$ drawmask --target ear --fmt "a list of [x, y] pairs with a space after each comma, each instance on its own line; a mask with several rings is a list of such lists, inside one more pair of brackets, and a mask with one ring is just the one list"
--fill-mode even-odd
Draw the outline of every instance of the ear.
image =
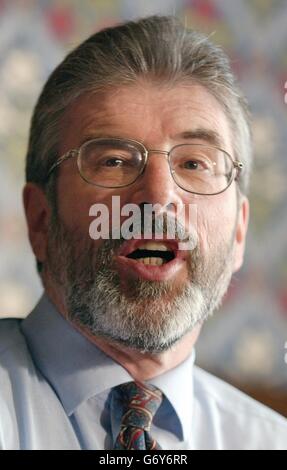
[[249, 220], [249, 202], [246, 196], [237, 196], [240, 197], [239, 205], [239, 209], [236, 229], [235, 236], [234, 250], [233, 271], [234, 272], [238, 271], [241, 267], [243, 263], [245, 248], [245, 243], [247, 231]]
[[48, 236], [48, 230], [51, 210], [44, 192], [39, 186], [33, 183], [27, 183], [24, 188], [23, 193], [23, 200], [27, 224], [30, 243], [36, 258], [39, 261], [44, 262], [46, 257], [47, 242]]

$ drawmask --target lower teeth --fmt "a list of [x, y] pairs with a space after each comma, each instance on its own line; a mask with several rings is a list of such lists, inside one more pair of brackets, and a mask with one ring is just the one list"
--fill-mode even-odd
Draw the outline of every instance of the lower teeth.
[[143, 264], [148, 265], [156, 265], [160, 266], [164, 264], [166, 262], [161, 258], [157, 258], [153, 257], [151, 258], [138, 258], [137, 261]]

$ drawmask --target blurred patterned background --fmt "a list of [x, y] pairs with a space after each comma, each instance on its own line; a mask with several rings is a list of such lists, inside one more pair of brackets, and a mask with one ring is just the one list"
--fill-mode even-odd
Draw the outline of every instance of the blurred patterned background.
[[253, 126], [256, 157], [251, 195], [251, 224], [249, 232], [245, 264], [241, 272], [236, 274], [223, 308], [205, 327], [197, 348], [197, 363], [216, 374], [221, 376], [287, 415], [287, 363], [283, 360], [287, 353], [287, 214], [286, 196], [287, 102], [284, 98], [287, 75], [287, 0], [51, 0], [0, 0], [0, 246], [0, 311], [3, 316], [23, 316], [28, 313], [41, 293], [41, 287], [35, 271], [34, 262], [28, 243], [22, 208], [21, 193], [24, 180], [24, 162], [30, 118], [35, 101], [46, 78], [66, 52], [96, 30], [124, 20], [157, 13], [177, 15], [189, 26], [212, 35], [212, 39], [223, 47], [231, 58], [233, 67], [249, 100], [254, 119]]

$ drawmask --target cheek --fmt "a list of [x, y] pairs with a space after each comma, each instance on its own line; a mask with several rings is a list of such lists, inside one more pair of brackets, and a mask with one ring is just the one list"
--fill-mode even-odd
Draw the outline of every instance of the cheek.
[[[58, 186], [58, 208], [59, 216], [66, 229], [77, 234], [84, 239], [88, 237], [91, 224], [96, 219], [100, 219], [100, 215], [111, 214], [112, 212], [112, 197], [113, 193], [109, 190], [105, 190], [88, 184], [78, 178], [71, 178], [66, 183], [64, 178]], [[96, 246], [101, 245], [101, 240], [94, 240]], [[93, 209], [92, 215], [90, 215], [91, 209], [92, 207]], [[100, 206], [95, 207], [95, 203]]]
[[228, 245], [234, 233], [237, 210], [236, 199], [223, 197], [224, 193], [222, 195], [214, 196], [214, 200], [208, 202], [206, 201], [203, 205], [198, 208], [197, 223], [198, 234], [200, 246], [203, 253], [207, 253], [211, 250], [222, 245]]

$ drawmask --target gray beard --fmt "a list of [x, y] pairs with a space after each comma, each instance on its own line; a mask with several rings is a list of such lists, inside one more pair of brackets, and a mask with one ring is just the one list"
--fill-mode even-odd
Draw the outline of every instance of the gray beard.
[[90, 334], [144, 353], [158, 354], [169, 349], [197, 325], [203, 323], [219, 307], [230, 282], [232, 274], [232, 266], [231, 262], [234, 239], [234, 233], [231, 241], [216, 246], [207, 260], [201, 253], [198, 245], [192, 250], [188, 264], [189, 280], [182, 286], [175, 288], [172, 282], [155, 282], [138, 279], [126, 279], [124, 291], [119, 276], [113, 265], [113, 257], [123, 240], [105, 240], [100, 248], [96, 249], [92, 240], [76, 233], [70, 233], [57, 218], [51, 224], [48, 248], [48, 255], [45, 267], [53, 281], [62, 286], [69, 320]]

